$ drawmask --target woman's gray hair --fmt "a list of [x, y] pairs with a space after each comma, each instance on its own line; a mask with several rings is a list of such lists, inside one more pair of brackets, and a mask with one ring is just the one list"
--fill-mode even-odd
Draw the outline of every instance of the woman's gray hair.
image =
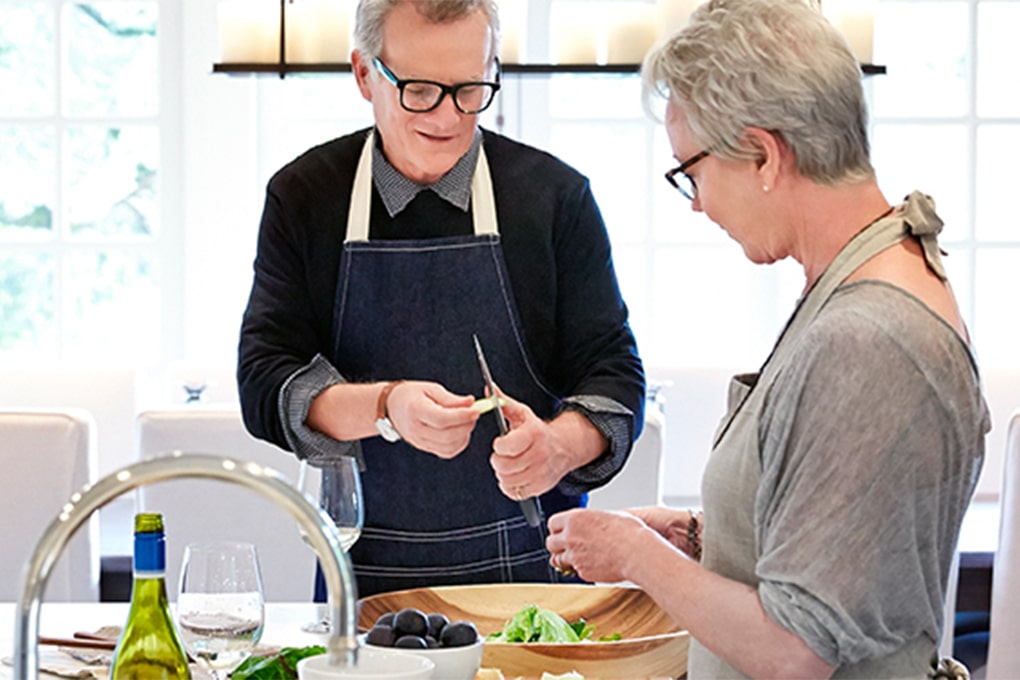
[[487, 17], [492, 37], [491, 53], [489, 57], [489, 63], [499, 54], [500, 36], [498, 10], [495, 0], [360, 0], [357, 7], [353, 37], [354, 48], [362, 52], [368, 62], [381, 55], [383, 44], [383, 28], [385, 20], [391, 11], [403, 3], [412, 2], [424, 18], [433, 23], [445, 23], [458, 20], [479, 7], [483, 9]]
[[833, 185], [858, 181], [873, 176], [867, 133], [867, 110], [858, 62], [843, 37], [809, 0], [708, 0], [693, 12], [689, 25], [655, 47], [646, 57], [642, 67], [644, 104], [651, 115], [656, 96], [673, 102], [685, 112], [690, 130], [695, 140], [721, 158], [754, 159], [760, 154], [745, 142], [744, 131], [751, 126], [779, 134], [795, 154], [797, 171], [821, 185]]

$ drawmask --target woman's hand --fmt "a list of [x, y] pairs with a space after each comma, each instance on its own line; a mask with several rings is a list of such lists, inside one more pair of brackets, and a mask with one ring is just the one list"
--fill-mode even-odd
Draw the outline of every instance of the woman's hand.
[[548, 522], [549, 535], [545, 544], [550, 553], [552, 566], [562, 569], [572, 568], [585, 581], [613, 583], [630, 580], [630, 561], [636, 559], [641, 560], [646, 553], [642, 545], [659, 540], [654, 531], [637, 517], [626, 512], [573, 509], [553, 515]]
[[626, 511], [640, 519], [674, 546], [696, 559], [698, 558], [697, 551], [689, 543], [688, 529], [690, 525], [692, 511], [674, 509], [662, 506], [646, 506], [648, 507], [633, 508]]

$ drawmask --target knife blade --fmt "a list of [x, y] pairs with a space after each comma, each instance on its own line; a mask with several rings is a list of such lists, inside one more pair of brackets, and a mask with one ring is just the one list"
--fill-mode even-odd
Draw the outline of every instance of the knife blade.
[[[495, 406], [494, 410], [496, 417], [500, 435], [506, 435], [510, 430], [500, 403], [500, 398], [483, 352], [479, 339], [475, 333], [473, 337], [477, 356], [482, 375], [489, 392], [489, 398]], [[523, 514], [529, 526], [536, 527], [541, 526], [542, 514], [540, 503], [537, 497], [534, 496], [518, 500]]]

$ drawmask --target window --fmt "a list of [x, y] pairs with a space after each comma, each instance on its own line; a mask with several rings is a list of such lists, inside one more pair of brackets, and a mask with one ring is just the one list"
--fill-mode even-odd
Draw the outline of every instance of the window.
[[[871, 105], [873, 157], [882, 189], [894, 203], [916, 188], [933, 196], [946, 225], [940, 241], [950, 254], [946, 262], [983, 367], [1019, 367], [1020, 321], [1010, 310], [1020, 282], [1020, 217], [1010, 208], [1020, 139], [1020, 91], [1014, 86], [1020, 51], [1011, 27], [1020, 26], [1020, 3], [1007, 0], [882, 0], [876, 4], [875, 61], [888, 67], [888, 74], [864, 79]], [[661, 126], [647, 121], [639, 105], [640, 80], [636, 77], [563, 75], [523, 85], [540, 91], [520, 95], [548, 102], [548, 107], [520, 107], [523, 127], [534, 141], [577, 166], [590, 177], [613, 239], [615, 260], [645, 363], [653, 369], [714, 366], [750, 370], [760, 365], [792, 309], [803, 282], [799, 264], [785, 261], [766, 268], [751, 264], [720, 229], [679, 201], [660, 176], [675, 164]], [[911, 30], [923, 16], [924, 31]]]
[[[555, 153], [590, 177], [613, 241], [615, 263], [645, 363], [651, 368], [718, 367], [752, 370], [764, 359], [799, 296], [803, 282], [799, 265], [789, 260], [765, 268], [748, 262], [739, 247], [703, 215], [692, 212], [660, 178], [674, 163], [662, 126], [648, 119], [640, 104], [640, 79], [632, 75], [563, 74], [544, 76], [506, 74], [497, 104], [484, 116], [482, 124]], [[934, 197], [946, 225], [940, 241], [950, 253], [947, 264], [983, 366], [1019, 366], [1020, 322], [1008, 310], [1010, 293], [1020, 287], [1020, 232], [1015, 211], [1009, 210], [1011, 168], [1020, 145], [1020, 92], [1013, 85], [1020, 51], [1008, 28], [1020, 24], [1020, 3], [1007, 0], [880, 0], [876, 5], [875, 62], [886, 65], [889, 73], [864, 79], [871, 104], [873, 158], [883, 190], [893, 202], [917, 188]], [[263, 139], [280, 152], [267, 154], [266, 176], [285, 160], [316, 141], [312, 132], [324, 139], [353, 128], [330, 114], [330, 110], [359, 111], [358, 125], [370, 121], [351, 80], [289, 78], [284, 82], [264, 82]], [[551, 51], [550, 24], [559, 1], [529, 5], [527, 51], [530, 61], [544, 61]], [[920, 32], [909, 29], [922, 15], [927, 29]]]
[[[1020, 23], [1020, 3], [999, 0], [917, 1], [881, 2], [876, 23], [876, 58], [889, 66], [889, 75], [873, 79], [874, 158], [882, 188], [893, 199], [917, 188], [933, 196], [946, 224], [940, 242], [950, 254], [946, 262], [981, 362], [985, 369], [1020, 367], [1020, 321], [1014, 313], [1016, 289], [1020, 288], [1020, 218], [1010, 204], [1020, 139], [1020, 91], [1014, 86], [1020, 51], [1011, 28]], [[903, 40], [905, 30], [923, 13], [926, 30], [909, 32], [909, 40]]]
[[0, 359], [4, 362], [79, 360], [125, 363], [150, 360], [160, 355], [162, 331], [159, 248], [162, 240], [159, 65], [157, 30], [160, 10], [158, 0], [98, 0], [90, 3], [59, 0], [0, 0], [0, 105], [0, 310]]
[[[234, 353], [266, 181], [275, 170], [306, 148], [371, 122], [371, 111], [349, 76], [234, 78], [208, 73], [217, 56], [215, 3], [199, 3], [184, 28], [188, 44], [175, 34], [179, 9], [172, 0], [0, 0], [0, 92], [18, 94], [0, 98], [0, 360], [106, 357], [119, 363], [184, 358], [206, 351], [228, 365]], [[613, 240], [617, 268], [643, 356], [652, 369], [714, 366], [750, 369], [761, 363], [801, 290], [797, 263], [754, 266], [721, 230], [679, 200], [660, 177], [673, 161], [661, 124], [647, 120], [640, 104], [640, 81], [635, 75], [507, 75], [496, 105], [483, 115], [483, 125], [554, 152], [590, 177]], [[1020, 287], [1020, 230], [1010, 202], [1020, 131], [1020, 95], [1015, 85], [1020, 49], [1010, 30], [1020, 23], [1020, 4], [1012, 0], [878, 0], [874, 60], [888, 67], [888, 74], [865, 79], [872, 103], [873, 155], [882, 188], [893, 201], [916, 188], [933, 195], [947, 224], [941, 241], [950, 253], [947, 263], [984, 367], [1019, 367], [1020, 321], [1008, 311], [1010, 292]], [[547, 61], [552, 50], [554, 2], [508, 3], [528, 9], [523, 47], [530, 61]], [[623, 0], [590, 0], [603, 5], [621, 5]], [[652, 0], [630, 0], [635, 9]]]

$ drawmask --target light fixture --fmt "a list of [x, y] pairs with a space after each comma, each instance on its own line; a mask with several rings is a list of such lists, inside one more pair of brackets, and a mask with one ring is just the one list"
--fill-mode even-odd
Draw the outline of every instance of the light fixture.
[[819, 0], [821, 10], [832, 25], [844, 35], [851, 49], [861, 64], [870, 65], [873, 60], [873, 49], [875, 4], [875, 0]]
[[287, 73], [351, 71], [348, 62], [351, 19], [355, 5], [355, 0], [222, 0], [218, 6], [220, 61], [213, 66], [214, 72], [239, 74], [248, 73], [278, 73], [282, 79]]
[[[503, 56], [501, 60], [504, 73], [637, 73], [644, 54], [656, 42], [682, 27], [701, 0], [605, 1], [582, 3], [577, 0], [557, 0], [550, 10], [550, 39], [548, 63], [528, 63], [525, 58], [526, 3], [514, 0], [501, 13]], [[352, 71], [348, 62], [356, 0], [220, 0], [218, 8], [220, 62], [213, 64], [213, 72], [231, 74], [277, 74], [282, 78], [291, 73], [342, 73]], [[812, 0], [848, 40], [866, 74], [885, 73], [885, 67], [871, 65], [874, 12], [874, 0], [823, 0]]]

